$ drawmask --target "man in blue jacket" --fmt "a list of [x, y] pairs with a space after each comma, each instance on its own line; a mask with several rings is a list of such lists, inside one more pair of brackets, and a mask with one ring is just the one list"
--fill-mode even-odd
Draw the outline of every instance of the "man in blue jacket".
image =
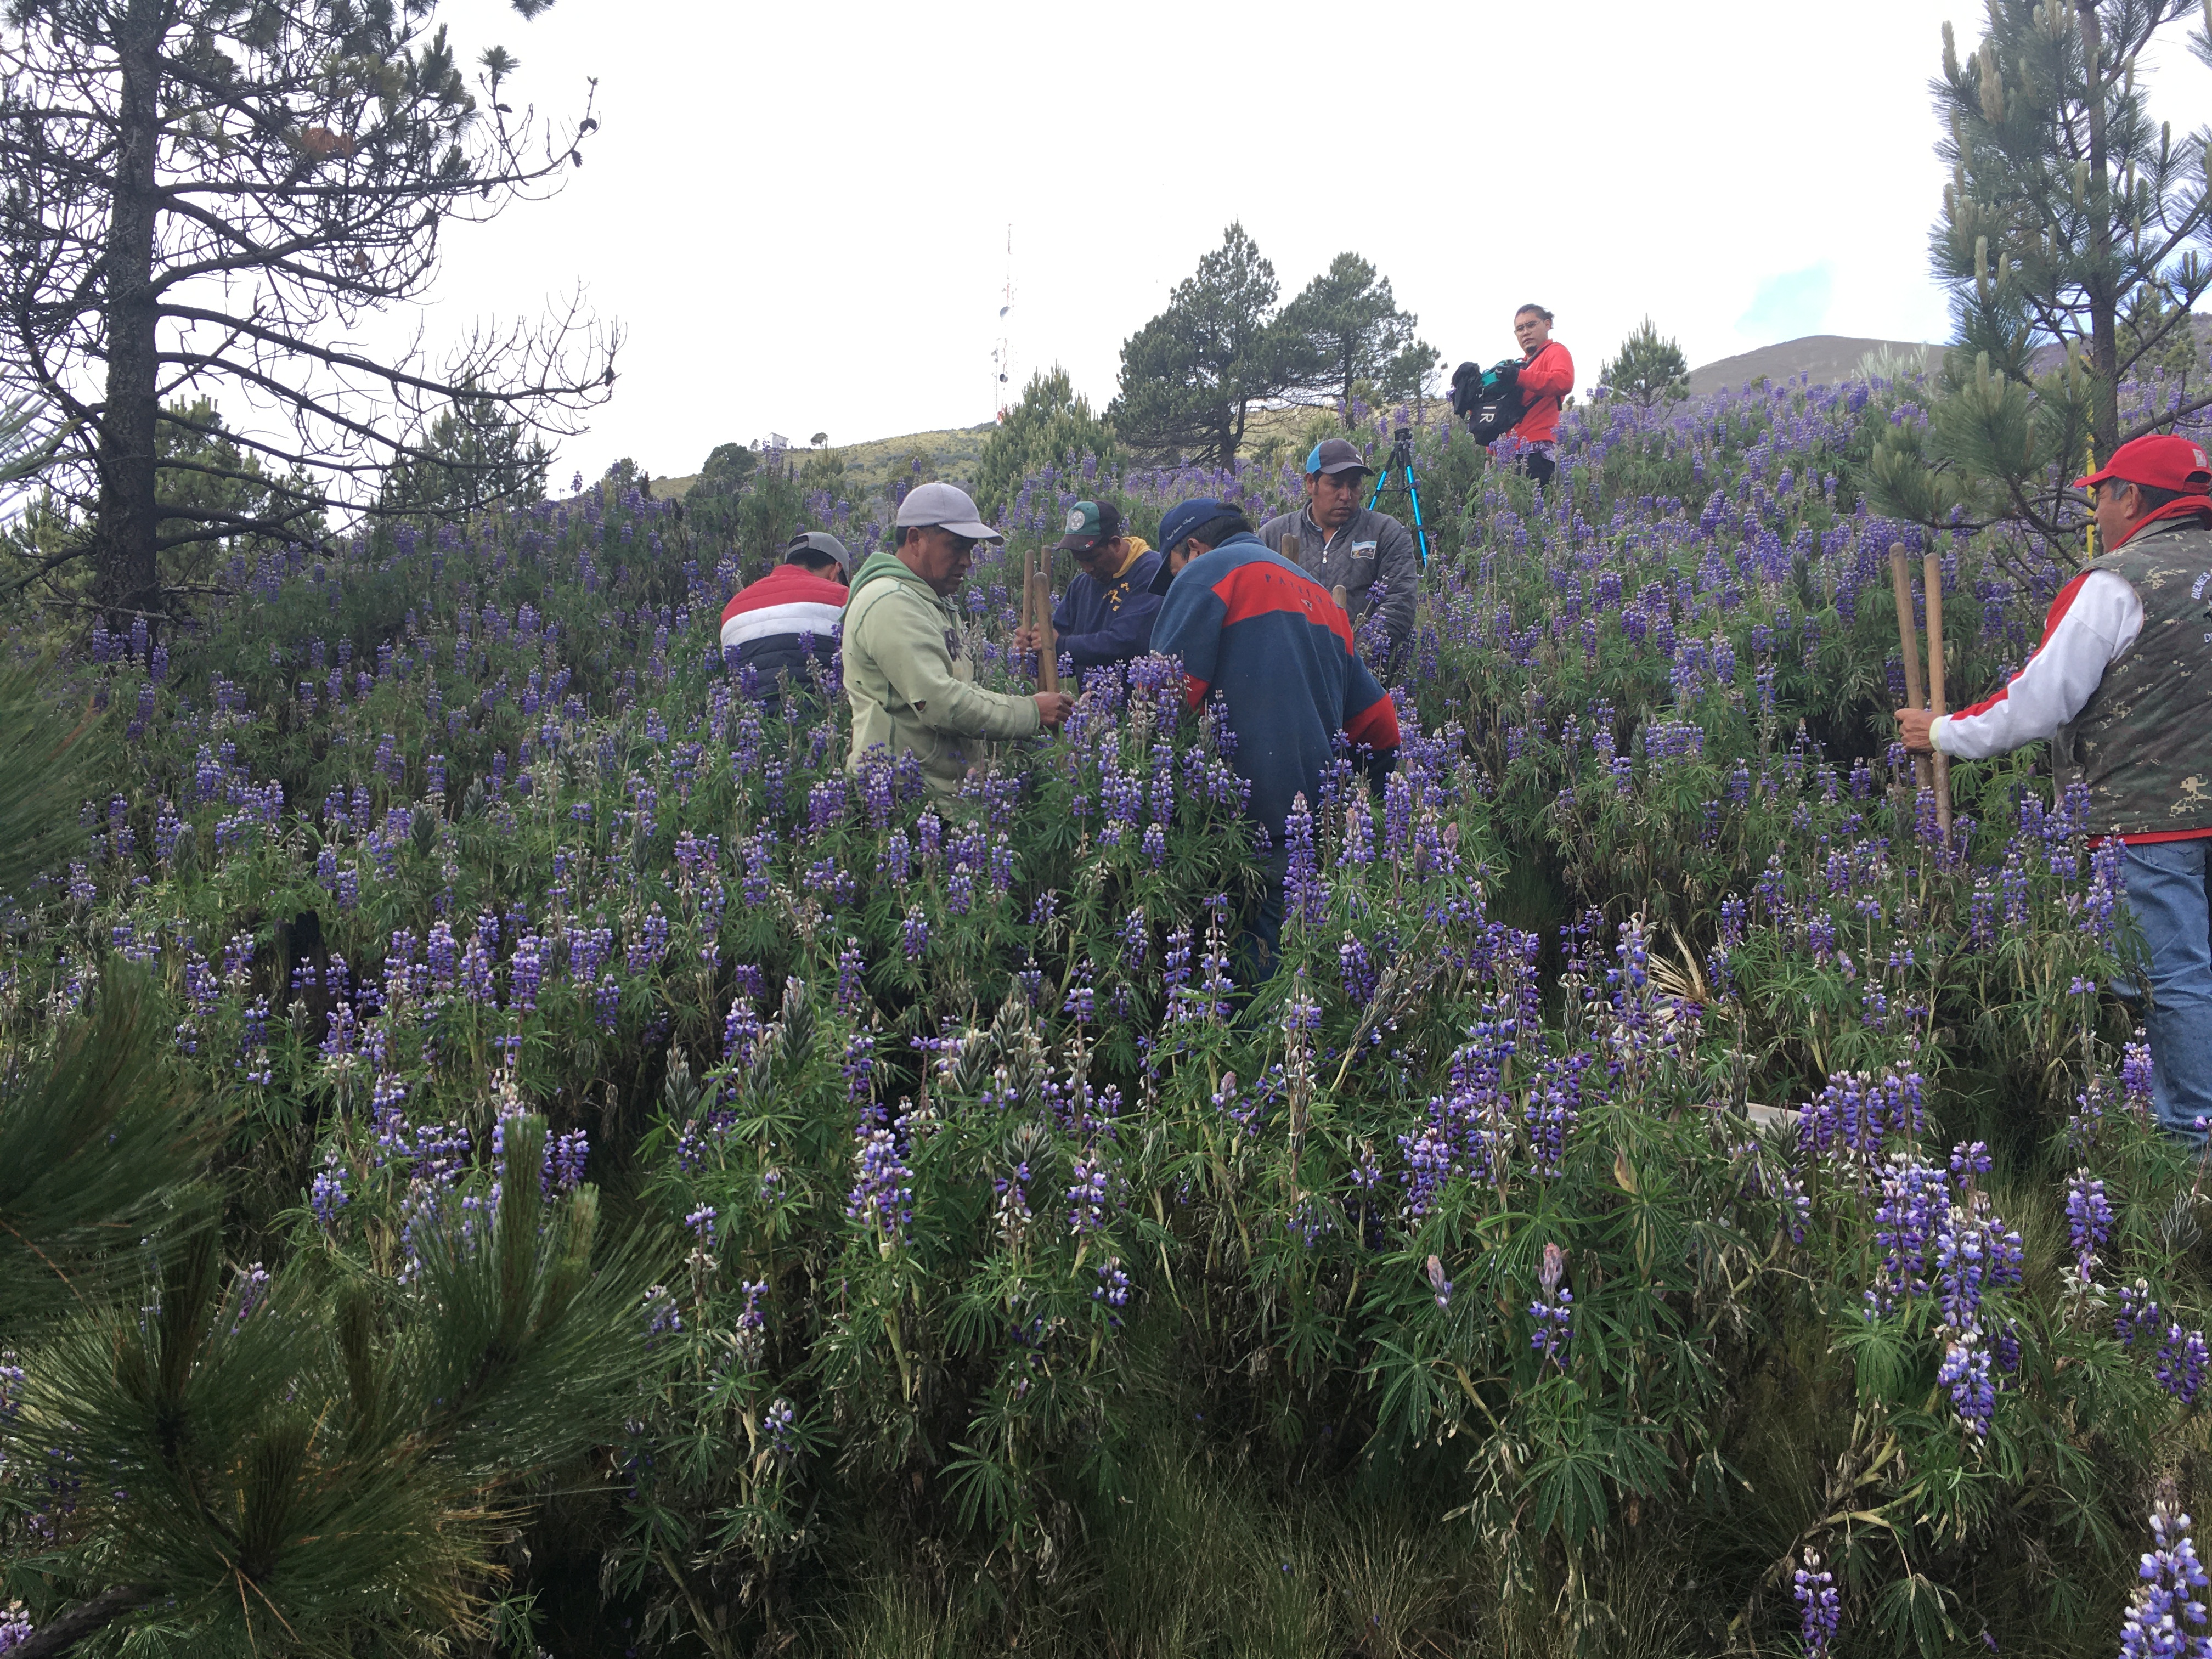
[[[1072, 552], [1079, 570], [1054, 609], [1053, 621], [1058, 652], [1072, 658], [1080, 680], [1085, 670], [1128, 660], [1148, 653], [1161, 599], [1152, 589], [1163, 562], [1141, 538], [1127, 533], [1119, 509], [1111, 502], [1078, 501], [1067, 513], [1065, 534], [1054, 550]], [[1035, 651], [1039, 646], [1035, 629], [1018, 629], [1014, 641], [1017, 651]]]
[[1247, 811], [1267, 836], [1265, 890], [1247, 929], [1259, 948], [1248, 955], [1254, 978], [1273, 973], [1284, 912], [1286, 819], [1298, 794], [1316, 804], [1322, 774], [1332, 764], [1335, 732], [1379, 754], [1394, 753], [1401, 741], [1395, 704], [1356, 653], [1350, 620], [1327, 589], [1260, 541], [1243, 512], [1214, 498], [1200, 498], [1172, 507], [1162, 521], [1164, 600], [1153, 634], [1153, 649], [1182, 659], [1188, 706], [1194, 708], [1218, 690], [1237, 741], [1231, 765], [1251, 784]]

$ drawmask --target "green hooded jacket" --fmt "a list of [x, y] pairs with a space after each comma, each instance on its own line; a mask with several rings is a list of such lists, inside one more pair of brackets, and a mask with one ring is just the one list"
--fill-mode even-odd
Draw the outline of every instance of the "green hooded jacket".
[[996, 693], [973, 684], [974, 663], [962, 645], [960, 614], [890, 551], [871, 555], [854, 574], [845, 607], [842, 643], [843, 683], [852, 703], [854, 731], [847, 769], [855, 771], [871, 750], [884, 749], [891, 758], [914, 752], [931, 788], [940, 794], [954, 793], [969, 769], [989, 757], [992, 740], [1024, 737], [1041, 730], [1040, 710], [1030, 696]]

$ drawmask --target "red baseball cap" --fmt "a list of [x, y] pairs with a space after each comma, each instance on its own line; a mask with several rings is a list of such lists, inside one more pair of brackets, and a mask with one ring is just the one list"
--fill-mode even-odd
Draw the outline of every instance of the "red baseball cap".
[[2075, 481], [2075, 487], [2092, 489], [2109, 479], [2190, 495], [2204, 495], [2212, 484], [2212, 461], [2203, 444], [2178, 434], [2153, 433], [2119, 446], [2104, 468]]

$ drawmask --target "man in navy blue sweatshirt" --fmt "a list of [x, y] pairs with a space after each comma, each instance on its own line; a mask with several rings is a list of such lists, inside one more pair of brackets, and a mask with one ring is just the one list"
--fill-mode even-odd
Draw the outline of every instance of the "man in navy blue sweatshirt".
[[[1126, 532], [1119, 509], [1111, 502], [1078, 501], [1067, 513], [1065, 534], [1054, 550], [1072, 552], [1079, 570], [1054, 609], [1053, 622], [1058, 651], [1072, 658], [1080, 679], [1085, 670], [1132, 659], [1148, 652], [1162, 599], [1152, 591], [1162, 559], [1142, 538]], [[1017, 651], [1034, 651], [1039, 646], [1034, 629], [1019, 629], [1014, 641]]]
[[1182, 660], [1188, 704], [1195, 709], [1217, 689], [1237, 743], [1231, 764], [1251, 784], [1247, 812], [1267, 834], [1265, 891], [1247, 927], [1258, 943], [1254, 975], [1262, 979], [1273, 972], [1284, 913], [1284, 883], [1288, 860], [1285, 823], [1297, 795], [1314, 805], [1340, 729], [1357, 745], [1394, 755], [1401, 738], [1394, 703], [1356, 653], [1350, 620], [1328, 591], [1261, 541], [1241, 511], [1214, 498], [1200, 498], [1172, 507], [1162, 521], [1164, 601], [1153, 635], [1154, 649]]

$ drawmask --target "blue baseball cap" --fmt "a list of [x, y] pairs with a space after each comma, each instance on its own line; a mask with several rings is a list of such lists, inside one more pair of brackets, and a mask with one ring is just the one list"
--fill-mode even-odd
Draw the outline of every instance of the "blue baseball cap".
[[1171, 551], [1183, 540], [1213, 520], [1238, 510], [1213, 497], [1200, 497], [1181, 502], [1168, 510], [1161, 520], [1160, 544], [1163, 552]]

